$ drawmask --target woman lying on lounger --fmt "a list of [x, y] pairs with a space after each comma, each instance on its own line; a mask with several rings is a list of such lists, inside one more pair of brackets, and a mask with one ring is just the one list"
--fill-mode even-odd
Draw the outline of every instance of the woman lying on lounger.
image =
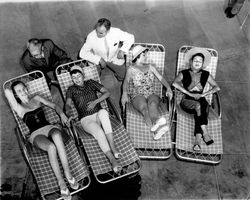
[[[163, 134], [167, 132], [169, 128], [167, 124], [167, 119], [164, 117], [160, 117], [160, 98], [154, 92], [154, 78], [156, 77], [167, 89], [167, 96], [171, 99], [173, 94], [169, 84], [160, 74], [152, 64], [147, 64], [147, 53], [148, 49], [137, 44], [132, 50], [132, 65], [128, 68], [125, 79], [123, 84], [122, 105], [124, 107], [129, 98], [131, 99], [133, 107], [137, 110], [143, 115], [145, 122], [150, 129], [154, 134], [154, 139], [157, 140], [161, 138]], [[132, 81], [132, 88], [128, 94], [129, 82]]]
[[61, 196], [67, 200], [71, 199], [71, 196], [60, 170], [59, 164], [57, 158], [57, 154], [58, 154], [62, 164], [64, 171], [65, 176], [67, 179], [72, 189], [77, 190], [79, 186], [78, 182], [76, 180], [72, 175], [70, 171], [67, 157], [62, 137], [62, 132], [60, 128], [56, 125], [52, 125], [46, 120], [44, 112], [42, 108], [42, 104], [43, 104], [55, 110], [60, 116], [62, 122], [68, 126], [70, 121], [63, 112], [60, 107], [38, 95], [31, 97], [28, 91], [26, 86], [23, 82], [19, 81], [14, 81], [11, 86], [11, 90], [6, 88], [5, 94], [12, 108], [17, 114], [25, 123], [29, 129], [30, 133], [29, 138], [29, 142], [37, 147], [42, 150], [47, 152], [51, 166], [56, 177], [60, 188]]
[[[121, 153], [119, 153], [115, 146], [113, 136], [113, 132], [110, 120], [108, 110], [102, 109], [100, 103], [104, 100], [110, 96], [110, 94], [104, 86], [97, 82], [93, 80], [84, 80], [84, 72], [80, 66], [74, 65], [76, 66], [71, 67], [70, 72], [71, 77], [74, 84], [68, 88], [66, 95], [66, 106], [65, 104], [66, 113], [69, 117], [72, 103], [74, 105], [78, 113], [79, 118], [82, 126], [85, 131], [93, 136], [97, 141], [101, 149], [109, 160], [112, 165], [113, 171], [117, 173], [122, 169], [118, 163], [116, 159], [119, 159], [121, 157]], [[102, 97], [101, 95], [98, 99], [97, 92], [102, 93]]]
[[[180, 104], [181, 108], [188, 113], [194, 114], [195, 124], [195, 128], [194, 132], [195, 140], [193, 148], [195, 152], [201, 150], [201, 138], [203, 137], [204, 142], [208, 145], [212, 144], [214, 142], [207, 130], [208, 118], [208, 111], [209, 107], [208, 103], [205, 98], [205, 96], [212, 94], [220, 90], [219, 86], [217, 84], [213, 78], [208, 71], [203, 70], [203, 68], [209, 65], [211, 57], [209, 52], [207, 50], [195, 47], [188, 52], [185, 57], [186, 61], [189, 65], [189, 68], [181, 71], [175, 79], [172, 85], [179, 90], [184, 94]], [[203, 92], [205, 86], [207, 82], [213, 87], [207, 92]]]

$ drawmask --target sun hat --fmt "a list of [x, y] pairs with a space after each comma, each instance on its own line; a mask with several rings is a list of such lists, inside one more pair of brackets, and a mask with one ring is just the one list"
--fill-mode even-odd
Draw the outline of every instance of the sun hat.
[[210, 64], [211, 60], [211, 54], [204, 48], [197, 47], [193, 47], [193, 48], [189, 50], [186, 54], [184, 59], [185, 63], [185, 64], [189, 64], [190, 60], [192, 57], [194, 55], [198, 53], [200, 53], [204, 55], [204, 61], [203, 65], [204, 69], [206, 67]]
[[83, 69], [79, 66], [77, 65], [75, 65], [70, 68], [70, 72], [74, 71], [72, 70], [77, 70], [81, 72], [82, 73], [83, 73]]
[[132, 50], [132, 61], [138, 57], [143, 51], [147, 50], [149, 49], [140, 45], [135, 46]]

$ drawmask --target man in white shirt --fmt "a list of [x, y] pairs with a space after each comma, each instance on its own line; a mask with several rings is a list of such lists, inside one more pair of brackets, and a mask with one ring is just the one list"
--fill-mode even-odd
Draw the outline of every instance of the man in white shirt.
[[88, 34], [85, 44], [82, 47], [79, 54], [80, 58], [84, 59], [93, 63], [97, 65], [99, 72], [104, 68], [107, 67], [112, 71], [113, 71], [118, 81], [122, 81], [124, 78], [126, 70], [125, 65], [125, 54], [127, 54], [130, 48], [134, 42], [134, 35], [121, 30], [120, 28], [111, 27], [111, 22], [105, 18], [100, 18], [96, 24], [93, 31]]

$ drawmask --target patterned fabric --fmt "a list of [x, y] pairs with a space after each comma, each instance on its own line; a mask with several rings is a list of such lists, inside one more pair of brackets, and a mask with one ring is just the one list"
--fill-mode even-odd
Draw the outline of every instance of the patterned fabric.
[[[28, 149], [28, 161], [29, 163], [42, 196], [55, 192], [58, 193], [59, 187], [55, 176], [52, 170], [51, 166], [49, 162], [47, 153], [31, 145], [27, 142], [26, 144]], [[28, 87], [28, 92], [32, 95], [38, 94], [49, 100], [53, 100], [52, 99], [50, 92], [45, 79], [43, 75], [39, 70], [13, 79], [5, 83], [4, 88], [9, 88], [12, 82], [18, 80], [25, 82]], [[63, 136], [64, 135], [67, 141], [65, 145], [67, 156], [72, 174], [77, 180], [82, 180], [88, 177], [89, 173], [86, 166], [80, 156], [74, 142], [71, 138], [67, 137], [67, 132], [64, 132]], [[43, 109], [45, 113], [46, 119], [52, 124], [60, 123], [58, 116], [54, 110], [44, 106]], [[21, 118], [18, 117], [16, 113], [12, 110], [13, 113], [18, 124], [19, 130], [21, 131], [21, 135], [25, 136], [29, 135], [29, 130], [28, 128]], [[64, 174], [62, 167], [61, 168], [61, 173]]]
[[[84, 147], [88, 156], [91, 166], [95, 175], [103, 174], [112, 171], [112, 167], [104, 153], [103, 153], [94, 137], [84, 131], [80, 123], [77, 124], [77, 129]], [[114, 141], [115, 145], [117, 149], [122, 155], [121, 159], [118, 160], [118, 163], [123, 167], [133, 163], [139, 159], [136, 153], [128, 135], [125, 130], [123, 125], [113, 117], [111, 115], [110, 118], [113, 131]]]
[[[164, 153], [166, 149], [171, 149], [171, 136], [170, 131], [162, 136], [160, 140], [153, 140], [153, 135], [150, 131], [149, 127], [145, 123], [142, 115], [137, 111], [133, 107], [131, 103], [128, 103], [126, 107], [126, 127], [129, 134], [138, 153], [139, 150], [144, 149], [142, 153], [146, 155], [148, 154], [147, 151], [153, 151], [157, 152], [163, 150]], [[165, 50], [163, 46], [158, 44], [140, 44], [150, 49], [147, 54], [150, 65], [151, 63], [159, 72], [162, 76], [164, 72]], [[153, 89], [154, 93], [160, 97], [162, 97], [162, 85], [159, 80], [155, 78], [153, 83], [154, 87]], [[166, 109], [166, 105], [162, 103], [161, 108], [161, 116], [165, 116], [167, 120], [168, 126], [170, 123], [170, 113]], [[132, 55], [131, 51], [127, 60], [127, 64], [131, 66]], [[161, 158], [165, 158], [169, 157], [169, 154], [162, 153]], [[131, 84], [128, 89], [131, 90], [130, 87], [134, 87]], [[149, 156], [151, 159], [157, 156]], [[140, 155], [142, 159], [144, 157]]]
[[88, 103], [97, 99], [98, 98], [97, 93], [98, 91], [99, 93], [102, 87], [103, 89], [103, 85], [95, 81], [90, 79], [91, 80], [84, 81], [84, 86], [81, 86], [73, 85], [69, 87], [66, 93], [66, 98], [68, 98], [72, 99], [78, 113], [79, 120], [86, 116], [91, 115], [99, 111], [101, 108], [100, 104], [97, 104], [92, 110], [88, 111], [87, 109]]
[[154, 75], [152, 71], [150, 69], [145, 73], [138, 69], [132, 66], [131, 65], [132, 78], [131, 82], [132, 80], [133, 85], [130, 91], [132, 92], [130, 93], [132, 100], [135, 96], [139, 95], [143, 96], [146, 98], [152, 94], [153, 94], [154, 79]]
[[[177, 116], [176, 139], [176, 148], [182, 150], [189, 152], [193, 152], [192, 148], [193, 148], [194, 139], [195, 139], [193, 135], [194, 131], [194, 120], [193, 116], [185, 112], [181, 109], [179, 105], [182, 98], [183, 94], [179, 92], [176, 93], [177, 105]], [[208, 118], [208, 131], [213, 139], [214, 143], [208, 146], [202, 141], [201, 148], [202, 154], [222, 154], [223, 152], [222, 140], [221, 125], [221, 119], [217, 116], [212, 118], [211, 115], [212, 111], [210, 111], [210, 115]], [[207, 70], [215, 79], [218, 57], [218, 55], [216, 51], [212, 49], [207, 49], [211, 55], [211, 61], [209, 65], [203, 70]], [[181, 70], [189, 68], [185, 64], [184, 60], [185, 54], [188, 50], [192, 48], [191, 46], [184, 46], [180, 48], [178, 55], [178, 62], [176, 74], [178, 74]], [[212, 100], [212, 95], [205, 96], [210, 105]], [[210, 87], [207, 83], [204, 89], [204, 92], [208, 91]], [[205, 156], [199, 160], [206, 160]]]
[[[135, 172], [139, 171], [139, 166], [133, 169], [132, 168], [132, 172], [126, 172], [123, 175], [109, 176], [107, 174], [111, 175], [110, 171], [112, 171], [111, 166], [107, 159], [105, 155], [101, 150], [97, 142], [93, 136], [85, 132], [82, 127], [78, 120], [75, 127], [82, 143], [86, 152], [95, 176], [98, 181], [98, 175], [104, 174], [108, 176], [109, 181], [116, 179]], [[118, 161], [123, 167], [132, 164], [137, 163], [139, 160], [138, 156], [135, 151], [131, 141], [122, 123], [113, 118], [110, 114], [110, 118], [114, 136], [114, 142], [117, 148], [122, 154], [122, 158]], [[76, 64], [82, 67], [84, 71], [85, 76], [85, 80], [89, 80], [90, 78], [100, 83], [100, 79], [95, 65], [92, 65], [88, 67], [85, 67], [81, 60], [79, 61], [75, 61], [72, 65]], [[57, 76], [63, 94], [65, 95], [67, 88], [73, 84], [70, 75], [68, 71], [64, 73], [58, 73]], [[69, 70], [70, 65], [63, 65], [58, 67], [59, 71], [63, 71], [60, 69], [65, 69]], [[108, 109], [107, 102], [103, 101], [101, 104], [102, 108], [109, 110]], [[72, 112], [76, 115], [76, 111], [74, 107]]]

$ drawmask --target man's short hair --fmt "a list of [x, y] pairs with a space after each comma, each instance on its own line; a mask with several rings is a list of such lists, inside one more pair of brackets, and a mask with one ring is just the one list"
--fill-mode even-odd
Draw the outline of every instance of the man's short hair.
[[94, 27], [95, 30], [98, 26], [99, 27], [103, 25], [106, 29], [106, 30], [110, 30], [111, 26], [111, 24], [110, 20], [109, 20], [105, 18], [102, 18], [98, 20]]
[[34, 38], [32, 38], [28, 40], [27, 44], [27, 48], [30, 49], [30, 46], [31, 44], [37, 47], [42, 45], [40, 44], [42, 43], [40, 39]]

